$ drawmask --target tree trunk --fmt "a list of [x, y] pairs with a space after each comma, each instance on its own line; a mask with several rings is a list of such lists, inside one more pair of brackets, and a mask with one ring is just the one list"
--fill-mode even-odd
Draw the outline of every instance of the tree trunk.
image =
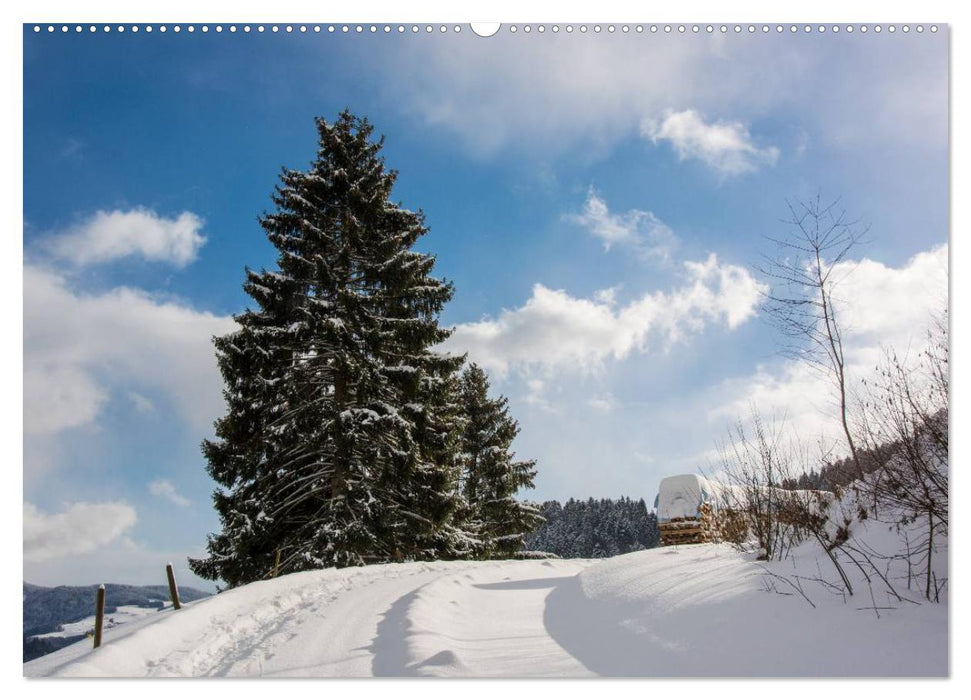
[[930, 595], [932, 582], [932, 564], [933, 542], [934, 525], [933, 514], [929, 510], [928, 515], [929, 528], [927, 550], [927, 558], [926, 581], [925, 595], [928, 600], [932, 600]]
[[[343, 435], [337, 435], [335, 442], [334, 461], [331, 492], [332, 501], [343, 497], [345, 493], [346, 469], [346, 458]], [[346, 376], [343, 368], [338, 366], [335, 371], [334, 384], [334, 396], [335, 410], [339, 418], [345, 409], [347, 401], [347, 385]]]

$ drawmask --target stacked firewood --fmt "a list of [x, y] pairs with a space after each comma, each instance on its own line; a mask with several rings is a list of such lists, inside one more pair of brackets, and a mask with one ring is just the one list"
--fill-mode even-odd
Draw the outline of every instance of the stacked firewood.
[[716, 512], [709, 503], [705, 503], [700, 506], [697, 518], [674, 518], [659, 524], [660, 537], [662, 546], [716, 542], [739, 542], [745, 539], [748, 529], [748, 525], [743, 513], [735, 510], [725, 509]]

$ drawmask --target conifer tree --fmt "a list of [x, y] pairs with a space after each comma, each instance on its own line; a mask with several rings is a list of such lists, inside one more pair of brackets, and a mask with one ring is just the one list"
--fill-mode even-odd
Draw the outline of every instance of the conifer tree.
[[473, 363], [468, 366], [461, 376], [460, 402], [464, 419], [460, 450], [462, 462], [462, 492], [468, 507], [471, 526], [480, 537], [483, 556], [495, 558], [512, 556], [521, 549], [524, 541], [542, 519], [534, 505], [516, 500], [515, 495], [520, 488], [532, 488], [536, 473], [534, 461], [515, 461], [510, 446], [519, 431], [518, 423], [509, 416], [507, 398], [490, 399], [488, 379], [484, 371]]
[[426, 232], [423, 213], [406, 210], [390, 199], [397, 172], [386, 168], [370, 122], [344, 111], [334, 123], [316, 119], [319, 142], [316, 157], [307, 171], [284, 169], [272, 200], [277, 210], [260, 218], [260, 224], [278, 253], [276, 271], [247, 271], [244, 289], [256, 306], [235, 317], [240, 330], [214, 340], [229, 410], [216, 424], [216, 439], [202, 445], [210, 474], [220, 487], [213, 496], [223, 529], [208, 539], [209, 558], [189, 561], [196, 574], [236, 585], [265, 577], [280, 557], [280, 574], [310, 568], [469, 555], [469, 539], [453, 517], [459, 511], [455, 379], [464, 357], [448, 357], [432, 350], [450, 334], [437, 323], [440, 311], [453, 294], [452, 285], [431, 276], [435, 258], [411, 249]]

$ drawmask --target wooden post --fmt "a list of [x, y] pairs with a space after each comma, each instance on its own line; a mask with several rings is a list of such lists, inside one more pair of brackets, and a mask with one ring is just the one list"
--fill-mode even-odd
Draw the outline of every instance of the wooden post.
[[274, 566], [272, 570], [271, 578], [276, 578], [279, 572], [280, 560], [281, 553], [280, 548], [277, 548], [275, 554], [275, 561]]
[[96, 603], [95, 626], [93, 647], [97, 648], [101, 645], [102, 641], [103, 623], [105, 607], [105, 585], [101, 584], [97, 592]]
[[171, 599], [175, 610], [181, 609], [177, 585], [175, 580], [174, 571], [171, 563], [168, 563], [166, 569], [167, 576]]

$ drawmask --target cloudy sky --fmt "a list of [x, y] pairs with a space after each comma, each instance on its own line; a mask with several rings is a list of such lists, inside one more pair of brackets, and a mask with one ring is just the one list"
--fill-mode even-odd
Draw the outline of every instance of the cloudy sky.
[[218, 528], [199, 444], [223, 409], [210, 336], [227, 332], [248, 300], [240, 289], [244, 267], [273, 267], [274, 253], [257, 224], [282, 166], [304, 168], [315, 153], [313, 116], [332, 118], [344, 107], [369, 118], [386, 137], [385, 158], [400, 174], [394, 198], [426, 213], [431, 232], [420, 243], [458, 290], [442, 321], [457, 330], [447, 345], [485, 366], [522, 426], [517, 453], [538, 460], [537, 489], [528, 498], [653, 497], [662, 476], [704, 468], [727, 427], [755, 403], [765, 415], [782, 415], [806, 437], [832, 435], [832, 403], [825, 380], [779, 354], [781, 339], [759, 310], [768, 282], [758, 271], [761, 255], [775, 252], [769, 237], [785, 234], [786, 201], [839, 197], [849, 216], [871, 227], [848, 264], [839, 294], [854, 377], [866, 377], [886, 346], [913, 351], [921, 341], [928, 314], [946, 303], [948, 251], [947, 32], [785, 32], [671, 33], [544, 31], [520, 27], [486, 39], [464, 32], [293, 32], [35, 32], [24, 31], [24, 576], [33, 583], [157, 582], [159, 568], [171, 559], [190, 583], [184, 556], [202, 553], [206, 534]]

